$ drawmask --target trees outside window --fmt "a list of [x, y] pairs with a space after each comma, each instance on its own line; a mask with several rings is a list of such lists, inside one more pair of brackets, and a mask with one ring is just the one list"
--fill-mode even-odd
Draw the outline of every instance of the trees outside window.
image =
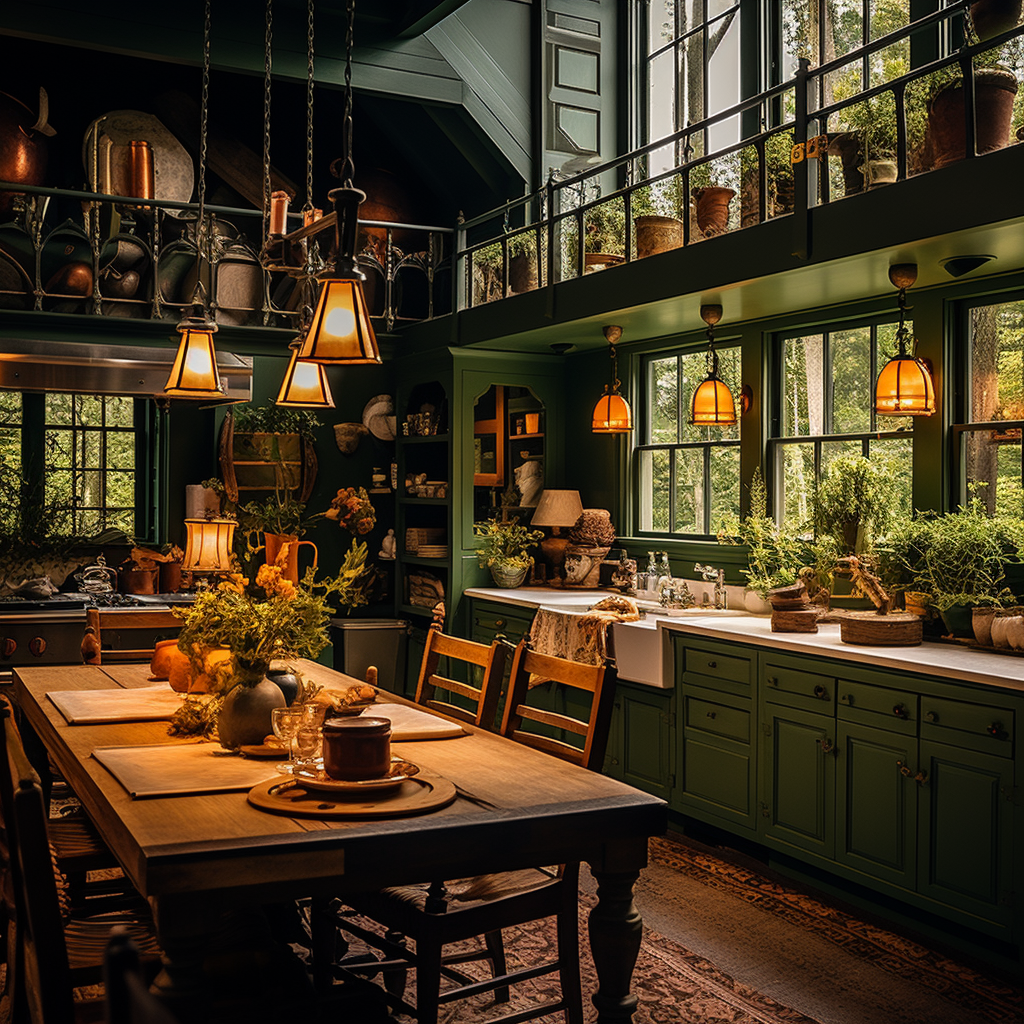
[[769, 455], [773, 470], [776, 515], [783, 529], [791, 535], [812, 535], [813, 498], [817, 483], [831, 460], [840, 454], [860, 454], [867, 457], [884, 452], [898, 470], [899, 487], [896, 495], [901, 509], [909, 515], [911, 508], [912, 459], [911, 417], [876, 417], [873, 408], [874, 384], [879, 370], [897, 350], [895, 323], [876, 323], [781, 337], [778, 341], [777, 415]]
[[[707, 373], [706, 354], [702, 349], [645, 358], [642, 368], [645, 396], [641, 440], [634, 453], [634, 464], [638, 479], [638, 532], [695, 537], [713, 536], [739, 515], [740, 425], [729, 427], [699, 427], [688, 424], [690, 402], [694, 390]], [[719, 372], [738, 400], [740, 385], [740, 348], [718, 346]]]

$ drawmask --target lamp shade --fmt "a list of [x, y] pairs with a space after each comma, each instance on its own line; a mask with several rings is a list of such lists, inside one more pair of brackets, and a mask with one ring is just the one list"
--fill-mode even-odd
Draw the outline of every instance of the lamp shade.
[[332, 276], [324, 276], [313, 319], [299, 354], [300, 359], [327, 364], [359, 364], [380, 363], [381, 359], [360, 280], [356, 278]]
[[182, 335], [171, 372], [164, 390], [168, 397], [194, 398], [201, 399], [213, 397], [223, 393], [217, 365], [213, 339], [216, 326], [200, 318], [187, 318], [177, 327]]
[[923, 361], [909, 354], [904, 353], [893, 357], [883, 368], [878, 377], [875, 390], [875, 412], [879, 415], [910, 416], [929, 416], [935, 412], [935, 395], [930, 371]]
[[187, 532], [186, 548], [182, 568], [183, 572], [229, 572], [231, 568], [233, 534], [237, 524], [233, 519], [184, 519]]
[[617, 392], [606, 392], [598, 401], [594, 409], [592, 421], [592, 431], [596, 433], [626, 433], [632, 430], [632, 414], [630, 406], [624, 397]]
[[725, 382], [713, 372], [698, 385], [692, 396], [689, 422], [693, 425], [731, 425], [737, 422], [735, 403], [731, 392]]
[[577, 490], [545, 489], [542, 493], [535, 512], [531, 519], [531, 525], [543, 527], [569, 527], [574, 525], [582, 514], [583, 510], [580, 494]]
[[299, 355], [299, 344], [292, 346], [292, 354], [275, 405], [289, 407], [333, 408], [335, 404], [330, 390], [325, 368], [322, 364], [301, 359]]

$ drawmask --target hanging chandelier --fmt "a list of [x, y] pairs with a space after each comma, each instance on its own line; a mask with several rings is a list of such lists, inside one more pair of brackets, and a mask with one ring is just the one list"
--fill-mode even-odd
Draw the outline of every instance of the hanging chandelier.
[[352, 150], [353, 101], [351, 79], [355, 2], [348, 0], [347, 15], [345, 80], [344, 157], [342, 168], [342, 186], [328, 193], [335, 210], [336, 266], [317, 275], [321, 287], [312, 322], [300, 352], [301, 358], [324, 364], [354, 364], [381, 363], [380, 356], [363, 289], [365, 276], [359, 268], [355, 257], [358, 226], [358, 208], [367, 196], [353, 185], [354, 169]]
[[206, 400], [224, 394], [219, 375], [213, 338], [218, 326], [209, 318], [205, 305], [205, 295], [201, 279], [201, 261], [208, 235], [205, 219], [205, 168], [207, 153], [207, 126], [210, 71], [210, 0], [206, 0], [203, 36], [203, 57], [199, 160], [197, 189], [198, 199], [196, 254], [196, 285], [193, 297], [191, 315], [183, 317], [176, 329], [181, 335], [175, 359], [164, 392], [168, 397], [198, 400]]
[[935, 410], [935, 393], [930, 369], [925, 361], [908, 352], [909, 330], [906, 325], [906, 291], [917, 279], [917, 264], [908, 263], [891, 265], [888, 274], [891, 283], [898, 289], [899, 325], [897, 331], [898, 353], [891, 358], [879, 374], [876, 382], [874, 408], [876, 415], [893, 416], [931, 416]]
[[689, 424], [701, 426], [723, 426], [736, 424], [737, 420], [735, 401], [728, 386], [719, 375], [719, 362], [714, 343], [714, 327], [722, 317], [722, 306], [715, 304], [701, 304], [700, 315], [707, 326], [708, 349], [707, 354], [707, 375], [694, 391], [691, 401]]
[[335, 404], [329, 386], [325, 365], [300, 358], [300, 350], [309, 326], [312, 311], [307, 305], [304, 309], [302, 326], [298, 336], [290, 345], [291, 357], [275, 404], [282, 407], [305, 408], [334, 408]]
[[603, 332], [610, 346], [611, 370], [611, 379], [609, 384], [605, 385], [605, 393], [599, 398], [594, 410], [592, 420], [592, 431], [596, 433], [629, 433], [632, 429], [632, 411], [627, 401], [619, 392], [621, 384], [617, 374], [617, 357], [615, 345], [622, 335], [622, 327], [610, 325], [603, 328]]

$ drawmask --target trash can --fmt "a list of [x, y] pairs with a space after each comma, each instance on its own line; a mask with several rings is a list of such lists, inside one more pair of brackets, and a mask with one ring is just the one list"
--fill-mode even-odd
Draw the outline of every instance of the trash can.
[[336, 670], [359, 679], [365, 679], [367, 668], [372, 665], [378, 669], [378, 685], [386, 691], [404, 693], [406, 651], [409, 622], [405, 620], [377, 618], [336, 618], [330, 620], [330, 631], [334, 655], [333, 666]]

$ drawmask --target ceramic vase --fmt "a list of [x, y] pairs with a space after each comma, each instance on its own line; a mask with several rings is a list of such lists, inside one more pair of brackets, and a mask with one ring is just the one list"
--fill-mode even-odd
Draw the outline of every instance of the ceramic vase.
[[992, 645], [999, 648], [1006, 648], [1010, 646], [1007, 636], [1008, 628], [1011, 616], [1002, 612], [997, 612], [992, 622], [990, 634]]
[[673, 217], [649, 215], [636, 217], [634, 222], [636, 234], [636, 251], [638, 259], [683, 246], [683, 223], [680, 219]]
[[228, 692], [218, 716], [218, 733], [221, 746], [227, 749], [236, 749], [243, 745], [260, 745], [273, 730], [272, 721], [273, 708], [286, 706], [286, 700], [279, 686], [268, 678], [263, 678], [251, 686], [243, 682], [237, 684]]
[[1024, 650], [1024, 616], [1018, 614], [1009, 617], [1007, 621], [1007, 639], [1010, 647], [1015, 650]]
[[[300, 546], [307, 545], [313, 549], [313, 568], [317, 568], [318, 552], [314, 542], [301, 540], [295, 535], [288, 535], [269, 533], [264, 533], [266, 561], [268, 565], [279, 564], [279, 558], [283, 577], [297, 585], [299, 580], [298, 555]], [[287, 544], [287, 554], [282, 553]]]
[[[1014, 101], [1018, 88], [1016, 78], [1011, 72], [994, 68], [981, 68], [974, 71], [977, 149], [979, 155], [1008, 146]], [[951, 82], [939, 90], [930, 102], [926, 128], [925, 149], [930, 161], [927, 169], [937, 169], [967, 157], [968, 142], [965, 124], [965, 93], [962, 80]]]
[[728, 228], [729, 208], [730, 201], [737, 194], [732, 189], [715, 186], [692, 189], [696, 210], [696, 216], [699, 229], [706, 238], [725, 232]]
[[972, 609], [972, 627], [976, 641], [983, 646], [991, 646], [992, 642], [991, 631], [997, 608], [990, 606], [977, 606]]

